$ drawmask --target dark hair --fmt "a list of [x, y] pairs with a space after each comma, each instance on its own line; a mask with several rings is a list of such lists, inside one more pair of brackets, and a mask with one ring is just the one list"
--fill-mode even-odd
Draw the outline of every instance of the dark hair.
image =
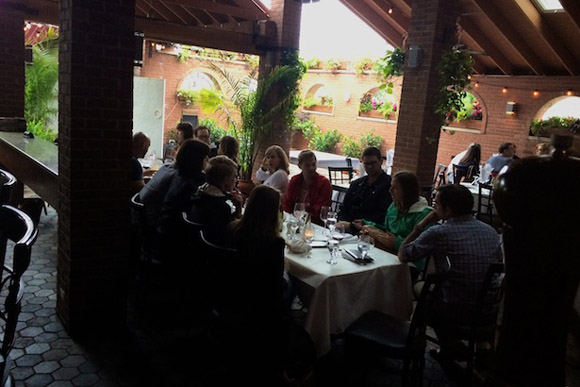
[[399, 211], [403, 213], [407, 213], [411, 206], [419, 200], [419, 192], [420, 194], [419, 184], [417, 176], [414, 173], [403, 171], [394, 174], [393, 180], [397, 180], [403, 192], [403, 197], [401, 205]]
[[228, 177], [237, 173], [237, 164], [225, 155], [219, 155], [210, 159], [208, 165], [205, 170], [206, 176], [206, 181], [211, 184], [216, 186], [220, 186], [223, 181]]
[[253, 244], [249, 240], [255, 241], [270, 240], [279, 236], [279, 224], [280, 192], [276, 189], [262, 184], [255, 187], [251, 192], [247, 201], [242, 219], [237, 222], [234, 226], [234, 232], [237, 237], [241, 238], [250, 244]]
[[381, 150], [376, 147], [372, 146], [365, 148], [363, 152], [361, 157], [370, 157], [374, 156], [378, 158], [381, 162], [382, 160], [382, 156], [380, 151]]
[[510, 142], [507, 142], [503, 143], [499, 146], [498, 151], [500, 154], [504, 152], [506, 150], [511, 146], [514, 145]]
[[474, 200], [472, 195], [468, 188], [462, 185], [456, 184], [449, 184], [438, 187], [439, 202], [442, 207], [450, 209], [453, 213], [454, 216], [458, 216], [471, 214], [473, 208]]
[[177, 131], [179, 131], [183, 133], [183, 138], [184, 140], [193, 138], [193, 127], [191, 123], [187, 122], [181, 122], [176, 126]]
[[307, 149], [301, 151], [298, 156], [298, 166], [300, 166], [306, 159], [313, 158], [316, 160], [316, 156], [314, 152], [311, 150]]
[[472, 143], [468, 147], [466, 152], [459, 162], [459, 164], [469, 164], [477, 166], [479, 166], [481, 159], [481, 145], [478, 143]]
[[210, 134], [211, 136], [211, 132], [210, 129], [206, 126], [199, 126], [194, 129], [194, 136], [197, 137], [198, 137], [198, 132], [201, 130], [207, 130]]
[[209, 154], [210, 149], [206, 143], [193, 139], [186, 139], [179, 148], [176, 158], [175, 165], [179, 175], [183, 177], [190, 177], [202, 172], [204, 160]]
[[218, 154], [227, 156], [235, 162], [238, 163], [239, 144], [238, 140], [231, 136], [223, 136], [220, 142], [218, 150]]

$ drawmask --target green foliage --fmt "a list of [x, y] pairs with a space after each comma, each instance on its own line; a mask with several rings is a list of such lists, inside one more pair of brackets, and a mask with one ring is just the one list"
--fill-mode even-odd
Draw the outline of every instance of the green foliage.
[[365, 113], [373, 109], [372, 102], [372, 95], [369, 93], [365, 93], [361, 99], [360, 100], [359, 108], [359, 112]]
[[207, 126], [210, 131], [210, 141], [214, 142], [218, 142], [223, 136], [227, 135], [234, 136], [235, 133], [230, 129], [225, 129], [218, 125], [218, 121], [214, 118], [206, 117], [199, 120], [199, 126]]
[[469, 89], [470, 80], [469, 78], [473, 71], [473, 66], [474, 62], [469, 50], [453, 49], [444, 53], [441, 58], [438, 68], [440, 80], [439, 86], [438, 97], [435, 106], [435, 112], [440, 118], [440, 127], [447, 121], [457, 117], [457, 112], [464, 110], [464, 104], [463, 100], [467, 94], [466, 89]]
[[302, 61], [303, 66], [305, 66], [306, 70], [311, 69], [315, 69], [319, 67], [321, 61], [320, 58], [315, 57], [308, 60], [302, 60]]
[[[304, 66], [300, 63], [296, 51], [284, 53], [281, 65], [274, 68], [259, 80], [256, 91], [249, 88], [251, 79], [234, 79], [228, 72], [213, 64], [213, 68], [222, 74], [232, 90], [231, 96], [227, 97], [215, 91], [207, 91], [207, 99], [201, 94], [202, 111], [220, 112], [225, 114], [231, 129], [240, 143], [240, 155], [241, 173], [244, 179], [251, 179], [253, 166], [263, 141], [273, 128], [275, 121], [289, 128], [295, 121], [295, 112], [299, 104], [299, 82], [305, 70]], [[239, 120], [233, 115], [232, 107], [239, 111], [241, 119]]]
[[366, 71], [370, 71], [373, 67], [373, 63], [372, 59], [368, 57], [364, 57], [357, 62], [355, 66], [355, 71], [357, 75], [362, 75]]
[[373, 70], [376, 71], [380, 82], [379, 88], [386, 91], [388, 94], [392, 94], [393, 90], [393, 86], [392, 77], [403, 75], [403, 70], [405, 55], [405, 51], [400, 48], [394, 48], [396, 49], [387, 51], [384, 57], [377, 60], [374, 65]]
[[323, 132], [319, 129], [317, 127], [314, 131], [313, 136], [309, 140], [309, 147], [315, 150], [332, 153], [335, 149], [336, 145], [341, 141], [342, 135], [336, 129]]
[[310, 119], [306, 118], [305, 120], [301, 121], [297, 120], [294, 124], [292, 128], [294, 129], [292, 130], [300, 130], [303, 134], [305, 139], [310, 140], [314, 135], [317, 129], [318, 130], [319, 130], [318, 126], [312, 121]]
[[339, 59], [337, 59], [331, 58], [326, 61], [326, 68], [331, 71], [334, 72], [338, 71], [340, 68], [341, 64]]
[[56, 130], [49, 127], [51, 119], [57, 114], [58, 110], [58, 37], [52, 28], [48, 30], [47, 38], [43, 41], [33, 46], [33, 65], [26, 65], [25, 74], [25, 116], [27, 123], [27, 128], [38, 137], [53, 141], [57, 135]]
[[367, 132], [367, 133], [359, 137], [358, 141], [351, 137], [346, 137], [343, 142], [342, 152], [345, 156], [352, 157], [360, 158], [364, 149], [370, 146], [373, 146], [381, 149], [381, 146], [384, 139], [380, 136], [376, 135], [372, 132]]
[[247, 55], [246, 53], [245, 57], [248, 67], [254, 69], [258, 68], [259, 64], [259, 56], [255, 55]]
[[200, 97], [200, 91], [195, 90], [179, 89], [177, 92], [177, 96], [180, 101], [186, 105], [192, 105], [198, 101], [199, 101]]
[[376, 110], [383, 115], [383, 117], [387, 118], [390, 114], [394, 112], [394, 104], [391, 102], [385, 102], [382, 104], [378, 105], [377, 109]]
[[554, 116], [556, 117], [551, 117], [545, 120], [533, 120], [530, 127], [530, 131], [532, 135], [536, 136], [540, 136], [544, 134], [548, 128], [560, 128], [569, 129], [573, 133], [578, 133], [580, 130], [580, 119], [573, 117], [562, 117]]
[[308, 97], [304, 99], [303, 106], [307, 108], [309, 108], [315, 105], [321, 105], [322, 103], [320, 99], [318, 98], [310, 97]]

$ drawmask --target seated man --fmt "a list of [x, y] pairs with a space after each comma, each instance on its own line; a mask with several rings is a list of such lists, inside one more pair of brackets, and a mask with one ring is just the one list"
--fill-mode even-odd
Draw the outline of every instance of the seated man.
[[494, 155], [489, 158], [486, 163], [491, 166], [491, 172], [492, 176], [497, 175], [504, 166], [509, 164], [510, 162], [514, 160], [515, 151], [514, 144], [509, 142], [501, 144], [498, 150], [499, 154]]
[[[440, 291], [436, 293], [432, 311], [429, 316], [429, 325], [433, 327], [440, 342], [441, 351], [432, 355], [442, 362], [452, 361], [453, 348], [463, 344], [454, 338], [453, 324], [467, 323], [476, 302], [476, 297], [482, 285], [490, 263], [504, 261], [498, 234], [492, 227], [474, 218], [471, 213], [473, 205], [473, 197], [468, 189], [461, 185], [450, 184], [439, 187], [435, 200], [435, 210], [417, 224], [401, 245], [398, 256], [402, 262], [409, 262], [430, 255], [434, 256], [436, 268], [442, 267], [446, 256], [450, 259], [451, 269], [448, 277], [442, 284]], [[441, 219], [447, 220], [442, 224], [435, 224]]]
[[211, 135], [210, 130], [208, 127], [204, 126], [199, 126], [194, 129], [194, 138], [200, 141], [204, 142], [210, 146], [210, 153], [209, 157], [211, 158], [217, 156], [218, 146], [212, 142], [211, 141]]
[[291, 178], [282, 205], [283, 211], [293, 214], [295, 203], [304, 203], [306, 210], [311, 216], [312, 221], [318, 224], [322, 224], [320, 217], [320, 211], [323, 206], [329, 206], [331, 203], [332, 187], [329, 180], [325, 177], [317, 173], [317, 160], [313, 151], [309, 150], [302, 150], [298, 157], [298, 165], [302, 172]]
[[380, 223], [384, 221], [387, 210], [392, 201], [389, 191], [391, 187], [391, 177], [384, 172], [381, 167], [382, 157], [379, 149], [375, 147], [367, 147], [362, 154], [362, 162], [366, 175], [353, 181], [345, 195], [343, 202], [340, 206], [338, 216], [339, 224], [344, 226], [346, 231], [353, 234], [357, 233], [357, 229], [350, 226], [351, 222], [357, 219], [365, 219], [376, 223]]
[[138, 192], [143, 188], [145, 184], [143, 176], [143, 169], [138, 159], [144, 157], [148, 150], [151, 143], [150, 139], [142, 132], [138, 132], [133, 135], [132, 140], [132, 147], [131, 170], [131, 195], [132, 195]]

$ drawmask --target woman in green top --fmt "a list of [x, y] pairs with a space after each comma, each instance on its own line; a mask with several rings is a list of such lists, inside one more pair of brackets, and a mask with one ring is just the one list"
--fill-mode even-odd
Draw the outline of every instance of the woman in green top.
[[[419, 195], [419, 183], [416, 175], [409, 172], [398, 172], [392, 179], [390, 191], [393, 201], [389, 207], [383, 224], [379, 224], [362, 219], [353, 221], [353, 225], [360, 230], [362, 234], [368, 234], [374, 238], [376, 246], [396, 254], [400, 246], [404, 240], [411, 232], [416, 225], [432, 211], [425, 198]], [[426, 260], [415, 261], [416, 268], [422, 272]]]

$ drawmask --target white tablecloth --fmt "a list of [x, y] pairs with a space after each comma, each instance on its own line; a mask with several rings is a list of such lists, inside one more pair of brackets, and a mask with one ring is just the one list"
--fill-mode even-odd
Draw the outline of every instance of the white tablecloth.
[[[325, 168], [329, 166], [334, 167], [344, 167], [348, 166], [346, 159], [350, 159], [352, 164], [353, 170], [360, 170], [360, 161], [356, 158], [346, 157], [342, 155], [337, 155], [335, 154], [317, 151], [313, 151], [317, 159], [317, 163], [319, 168]], [[298, 164], [298, 156], [300, 152], [299, 150], [292, 150], [289, 152], [290, 158], [290, 162], [293, 164]]]
[[[362, 266], [341, 257], [336, 265], [331, 265], [326, 262], [330, 253], [327, 248], [313, 248], [310, 259], [303, 254], [295, 254], [285, 251], [289, 274], [293, 277], [297, 293], [308, 309], [305, 326], [316, 346], [319, 357], [325, 354], [331, 349], [331, 334], [337, 334], [342, 332], [361, 315], [370, 310], [375, 310], [391, 314], [402, 319], [408, 319], [412, 312], [412, 294], [409, 270], [406, 264], [402, 264], [395, 255], [375, 248], [371, 252], [374, 263]], [[323, 228], [316, 226], [315, 239], [323, 239]], [[356, 243], [341, 244], [342, 248], [356, 248]]]

